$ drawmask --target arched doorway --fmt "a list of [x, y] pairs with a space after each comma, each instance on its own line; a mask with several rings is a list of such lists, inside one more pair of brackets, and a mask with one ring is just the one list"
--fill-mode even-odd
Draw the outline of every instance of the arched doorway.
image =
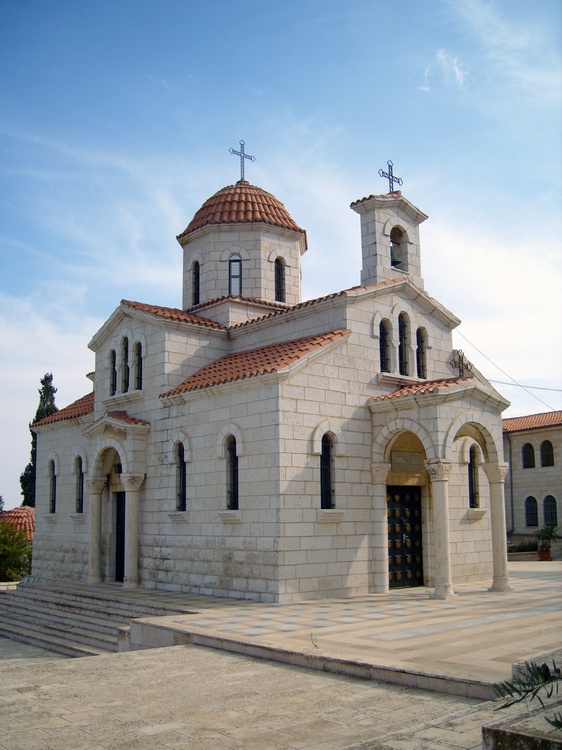
[[103, 573], [103, 578], [108, 581], [123, 582], [125, 574], [126, 536], [126, 494], [122, 479], [123, 468], [120, 453], [113, 447], [109, 447], [100, 454], [97, 464], [97, 473], [105, 478], [100, 510], [100, 531], [101, 539], [100, 552], [100, 568]]

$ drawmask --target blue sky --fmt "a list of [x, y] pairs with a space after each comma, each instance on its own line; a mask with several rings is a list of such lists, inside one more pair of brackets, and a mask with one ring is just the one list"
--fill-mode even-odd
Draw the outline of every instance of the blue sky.
[[0, 491], [8, 508], [21, 503], [19, 476], [29, 458], [28, 423], [36, 412], [39, 382], [44, 372], [53, 372], [60, 407], [87, 393], [94, 358], [86, 343], [123, 298], [181, 307], [181, 252], [175, 238], [206, 198], [239, 177], [239, 161], [227, 152], [242, 139], [257, 161], [247, 165], [246, 178], [276, 195], [308, 234], [309, 250], [303, 261], [303, 293], [307, 299], [359, 284], [360, 264], [359, 218], [348, 208], [353, 200], [388, 189], [377, 173], [392, 158], [404, 195], [431, 217], [422, 226], [422, 260], [426, 289], [463, 320], [453, 341], [488, 378], [532, 386], [529, 392], [510, 384], [496, 386], [513, 403], [506, 416], [562, 409], [561, 285], [562, 4], [554, 0], [286, 0], [282, 3], [264, 0], [112, 0], [2, 0], [0, 7], [0, 388], [2, 395]]

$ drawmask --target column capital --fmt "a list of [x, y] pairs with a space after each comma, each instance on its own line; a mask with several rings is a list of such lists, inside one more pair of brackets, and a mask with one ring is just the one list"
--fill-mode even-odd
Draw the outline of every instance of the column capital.
[[101, 494], [105, 486], [107, 481], [105, 477], [95, 477], [87, 479], [87, 484], [89, 492], [96, 494]]
[[134, 491], [138, 491], [142, 485], [145, 479], [146, 474], [142, 474], [137, 474], [121, 475], [121, 481], [127, 492]]
[[441, 459], [433, 459], [425, 461], [425, 466], [432, 481], [448, 481], [448, 476], [452, 467], [452, 461]]
[[480, 465], [485, 473], [489, 483], [503, 483], [508, 472], [509, 468], [509, 463], [499, 462], [497, 463], [484, 463]]
[[374, 484], [386, 484], [389, 473], [391, 469], [391, 463], [385, 463], [373, 462], [371, 465], [371, 472], [372, 480]]

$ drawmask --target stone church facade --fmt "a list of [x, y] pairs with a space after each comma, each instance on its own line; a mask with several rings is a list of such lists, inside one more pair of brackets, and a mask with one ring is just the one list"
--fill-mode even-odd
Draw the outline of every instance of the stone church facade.
[[427, 217], [398, 191], [364, 198], [351, 204], [361, 221], [362, 263], [360, 286], [302, 302], [300, 261], [308, 240], [280, 201], [262, 189], [242, 180], [221, 190], [205, 202], [178, 238], [183, 251], [183, 301], [181, 310], [124, 300], [88, 344], [95, 353], [94, 391], [34, 426], [38, 436], [37, 517], [32, 574], [92, 583], [122, 581], [125, 587], [137, 586], [286, 603], [312, 598], [357, 596], [407, 586], [426, 586], [437, 599], [453, 596], [455, 583], [483, 580], [497, 590], [508, 589], [501, 412], [509, 404], [477, 371], [459, 374], [451, 333], [460, 320], [423, 289], [419, 226]]

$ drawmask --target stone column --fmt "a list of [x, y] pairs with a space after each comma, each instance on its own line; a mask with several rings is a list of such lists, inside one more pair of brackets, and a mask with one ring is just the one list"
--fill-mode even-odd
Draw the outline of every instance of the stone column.
[[372, 463], [371, 468], [373, 487], [373, 525], [372, 536], [374, 569], [373, 573], [374, 589], [375, 593], [388, 593], [389, 589], [388, 558], [388, 529], [387, 506], [387, 478], [391, 468], [391, 463]]
[[88, 576], [87, 581], [91, 584], [97, 584], [101, 582], [101, 505], [102, 494], [107, 479], [96, 477], [91, 479], [87, 480], [90, 507], [89, 518], [89, 543], [88, 566]]
[[493, 580], [489, 591], [505, 591], [510, 590], [507, 563], [507, 552], [504, 483], [508, 468], [508, 463], [483, 463], [482, 467], [488, 480], [490, 489], [491, 525], [492, 539], [493, 571]]
[[431, 597], [437, 599], [447, 599], [455, 596], [452, 584], [450, 541], [448, 491], [448, 477], [452, 464], [446, 460], [437, 459], [426, 461], [425, 463], [431, 482], [431, 490], [433, 505], [434, 552], [435, 560], [435, 589]]
[[145, 478], [144, 474], [121, 475], [121, 480], [126, 491], [125, 512], [125, 554], [124, 575], [123, 588], [138, 587], [138, 495]]

